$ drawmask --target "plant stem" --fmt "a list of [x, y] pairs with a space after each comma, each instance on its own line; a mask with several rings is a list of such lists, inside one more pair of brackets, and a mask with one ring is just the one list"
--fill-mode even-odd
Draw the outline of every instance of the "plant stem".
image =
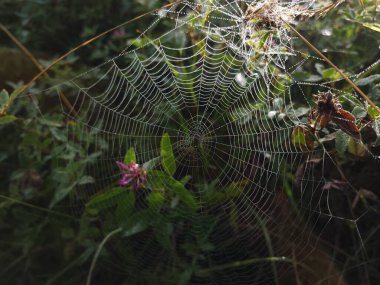
[[89, 272], [87, 277], [86, 284], [86, 285], [90, 285], [91, 283], [92, 274], [101, 251], [108, 240], [114, 235], [122, 231], [122, 228], [117, 228], [117, 229], [109, 233], [102, 241], [99, 245], [97, 251], [96, 251], [93, 259], [92, 260]]
[[43, 69], [43, 67], [38, 61], [26, 47], [9, 31], [6, 27], [1, 24], [0, 23], [0, 28], [15, 44], [30, 60], [41, 72]]
[[[4, 26], [0, 24], [0, 28], [15, 44], [30, 60], [42, 74], [40, 75], [45, 75], [49, 77], [48, 73], [44, 70], [44, 68], [28, 49]], [[69, 114], [73, 113], [75, 116], [79, 116], [78, 115], [74, 108], [68, 99], [63, 93], [62, 91], [58, 90], [58, 93], [65, 106], [69, 109]]]
[[220, 265], [198, 271], [202, 274], [213, 272], [216, 271], [221, 271], [226, 269], [233, 268], [241, 267], [250, 265], [265, 262], [272, 262], [270, 263], [277, 262], [282, 262], [293, 263], [293, 261], [292, 260], [285, 257], [267, 257], [263, 258], [256, 258], [240, 261], [236, 261], [231, 263]]
[[36, 206], [32, 204], [27, 203], [13, 198], [2, 195], [0, 195], [0, 198], [7, 200], [13, 203], [19, 204], [27, 207], [41, 211], [46, 212], [50, 214], [62, 217], [73, 220], [76, 220], [75, 217], [62, 213], [58, 212], [43, 208], [43, 207]]
[[380, 114], [380, 108], [375, 104], [373, 102], [369, 97], [365, 95], [363, 91], [349, 78], [345, 75], [343, 71], [341, 70], [329, 59], [316, 47], [310, 42], [293, 27], [288, 23], [285, 20], [281, 19], [300, 39], [322, 58], [326, 62], [338, 72], [342, 77], [344, 79], [349, 83], [356, 92], [360, 94], [361, 97], [365, 100]]
[[79, 45], [70, 50], [55, 60], [42, 70], [35, 76], [26, 84], [21, 88], [19, 90], [16, 95], [11, 102], [9, 102], [8, 106], [4, 112], [5, 113], [11, 104], [14, 100], [19, 95], [25, 91], [37, 80], [55, 65], [64, 59], [78, 50], [115, 30], [125, 25], [129, 24], [138, 20], [146, 16], [159, 11], [166, 8], [173, 6], [182, 2], [181, 0], [163, 6], [159, 8], [153, 10], [140, 15], [134, 18], [116, 26], [105, 31], [83, 42]]

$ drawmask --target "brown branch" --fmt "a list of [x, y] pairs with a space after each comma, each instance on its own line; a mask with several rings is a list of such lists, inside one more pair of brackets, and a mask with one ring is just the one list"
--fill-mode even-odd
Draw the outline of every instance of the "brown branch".
[[136, 21], [146, 16], [159, 11], [163, 9], [171, 7], [182, 2], [182, 0], [180, 0], [160, 7], [151, 11], [147, 12], [114, 27], [107, 30], [93, 37], [70, 50], [55, 60], [49, 65], [42, 70], [32, 79], [28, 83], [21, 87], [8, 106], [4, 112], [6, 112], [9, 107], [12, 103], [16, 97], [25, 91], [37, 80], [49, 70], [58, 63], [67, 57], [83, 47], [93, 42], [102, 37], [119, 28]]
[[0, 28], [15, 44], [30, 60], [40, 71], [43, 70], [43, 67], [28, 49], [11, 33], [6, 27], [1, 24], [0, 23]]
[[[45, 75], [48, 77], [50, 77], [46, 71], [44, 71], [44, 68], [28, 49], [4, 26], [0, 24], [0, 28], [15, 44], [29, 59], [37, 68], [40, 72], [44, 72], [40, 75]], [[75, 116], [79, 116], [78, 115], [74, 108], [68, 99], [63, 93], [62, 91], [58, 90], [58, 94], [66, 107], [68, 108], [69, 112], [69, 114], [73, 113]]]
[[285, 20], [281, 19], [298, 37], [316, 53], [326, 62], [338, 72], [346, 82], [348, 82], [357, 93], [359, 93], [362, 98], [366, 101], [380, 114], [380, 108], [366, 95], [364, 93], [351, 79], [346, 76], [342, 70], [341, 70], [329, 59], [316, 47], [310, 42], [293, 27], [287, 22]]

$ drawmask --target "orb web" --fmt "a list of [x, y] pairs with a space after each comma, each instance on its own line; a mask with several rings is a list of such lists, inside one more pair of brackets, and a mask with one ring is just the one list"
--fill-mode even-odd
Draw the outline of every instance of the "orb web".
[[[156, 269], [161, 283], [169, 284], [173, 276], [163, 274], [193, 258], [193, 266], [188, 282], [192, 284], [275, 284], [277, 279], [303, 263], [294, 257], [301, 254], [306, 261], [310, 255], [319, 254], [318, 246], [325, 231], [339, 223], [351, 228], [350, 234], [359, 247], [354, 249], [354, 262], [349, 261], [341, 266], [341, 271], [349, 271], [352, 265], [357, 269], [368, 261], [359, 226], [360, 219], [369, 211], [345, 211], [337, 207], [329, 207], [333, 203], [342, 203], [342, 208], [351, 206], [348, 202], [359, 191], [349, 184], [346, 191], [323, 191], [328, 181], [326, 173], [338, 167], [328, 149], [323, 145], [306, 151], [295, 146], [291, 140], [293, 129], [306, 124], [306, 111], [300, 107], [301, 103], [311, 108], [309, 97], [305, 90], [331, 91], [343, 95], [347, 93], [330, 87], [329, 82], [318, 83], [297, 80], [294, 76], [298, 69], [310, 61], [323, 60], [293, 49], [291, 36], [278, 17], [285, 17], [291, 23], [304, 14], [312, 13], [317, 7], [314, 1], [272, 1], [277, 8], [264, 27], [270, 36], [275, 29], [275, 35], [261, 46], [251, 31], [263, 26], [254, 16], [247, 20], [247, 12], [241, 4], [250, 5], [254, 11], [262, 9], [264, 1], [215, 1], [209, 6], [184, 0], [184, 3], [157, 13], [157, 21], [169, 21], [175, 26], [160, 37], [149, 38], [150, 27], [138, 38], [148, 40], [141, 46], [129, 46], [117, 56], [90, 70], [59, 85], [60, 90], [69, 95], [76, 115], [68, 111], [62, 101], [62, 112], [67, 118], [67, 149], [85, 144], [87, 152], [84, 156], [68, 158], [62, 162], [63, 166], [71, 159], [81, 159], [88, 163], [84, 166], [86, 175], [93, 179], [91, 183], [75, 187], [70, 193], [70, 203], [66, 205], [73, 209], [75, 215], [81, 216], [87, 203], [95, 196], [117, 186], [121, 174], [115, 161], [122, 161], [128, 149], [134, 148], [137, 162], [150, 170], [160, 168], [160, 143], [165, 133], [171, 140], [177, 168], [173, 177], [180, 179], [187, 177], [186, 187], [193, 195], [199, 207], [190, 217], [186, 211], [177, 213], [180, 222], [170, 221], [162, 216], [157, 223], [169, 232], [177, 247], [175, 258], [168, 253], [166, 241], [158, 242], [154, 238], [155, 228], [149, 227], [135, 235], [131, 233], [138, 225], [128, 228], [120, 225], [120, 220], [138, 219], [120, 207], [117, 211], [110, 207], [97, 219], [97, 226], [103, 238], [117, 229], [122, 229], [106, 243], [97, 265], [132, 282], [139, 275], [150, 274]], [[145, 220], [155, 220], [155, 212], [146, 211], [145, 191], [135, 192], [136, 206]], [[184, 33], [189, 26], [194, 30], [194, 37], [179, 46], [172, 45], [174, 34]], [[188, 237], [202, 241], [200, 249], [190, 249]], [[218, 193], [226, 191], [230, 198], [219, 202]], [[180, 268], [186, 277], [189, 268]], [[325, 279], [334, 278], [336, 271]]]

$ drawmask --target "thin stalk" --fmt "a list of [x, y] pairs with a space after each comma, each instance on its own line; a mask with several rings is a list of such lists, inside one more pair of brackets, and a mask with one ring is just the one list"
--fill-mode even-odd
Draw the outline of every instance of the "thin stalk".
[[[0, 28], [15, 44], [29, 59], [36, 67], [39, 71], [44, 73], [41, 75], [47, 75], [45, 76], [50, 77], [46, 71], [44, 71], [44, 68], [34, 56], [17, 38], [4, 26], [0, 24]], [[65, 106], [66, 106], [69, 111], [69, 114], [73, 113], [75, 116], [79, 116], [78, 115], [74, 108], [68, 99], [63, 93], [62, 91], [58, 90], [58, 93]]]
[[25, 258], [27, 257], [27, 254], [25, 253], [23, 254], [17, 258], [13, 260], [10, 264], [6, 264], [8, 265], [0, 272], [0, 276], [2, 276], [19, 263]]
[[217, 271], [221, 271], [229, 269], [237, 268], [265, 262], [271, 262], [288, 263], [293, 265], [296, 264], [298, 265], [312, 275], [316, 276], [318, 277], [312, 268], [301, 262], [297, 262], [296, 260], [282, 256], [280, 257], [274, 257], [256, 258], [245, 260], [240, 261], [236, 261], [231, 263], [220, 265], [205, 269], [199, 270], [198, 273], [203, 275]]
[[70, 50], [58, 58], [54, 60], [51, 64], [44, 68], [26, 84], [22, 87], [21, 87], [17, 93], [8, 105], [8, 106], [4, 112], [5, 113], [14, 100], [22, 93], [28, 89], [31, 85], [49, 70], [58, 63], [67, 57], [83, 47], [93, 42], [102, 37], [119, 28], [136, 21], [146, 16], [159, 11], [166, 8], [173, 6], [182, 2], [181, 0], [163, 6], [159, 8], [153, 10], [140, 15], [134, 18], [116, 26], [105, 31], [83, 42], [79, 45]]
[[0, 23], [0, 28], [14, 43], [30, 60], [41, 72], [43, 69], [43, 67], [28, 49], [11, 33], [6, 27], [1, 24]]
[[99, 256], [104, 246], [109, 239], [114, 235], [122, 231], [122, 228], [117, 228], [117, 229], [109, 233], [102, 241], [99, 245], [97, 250], [92, 260], [89, 272], [87, 277], [86, 284], [86, 285], [90, 285], [91, 283], [92, 274]]
[[285, 20], [281, 19], [298, 37], [316, 53], [327, 63], [339, 73], [346, 82], [348, 82], [356, 92], [360, 94], [360, 96], [380, 114], [380, 108], [366, 95], [364, 93], [351, 79], [346, 76], [342, 70], [341, 70], [329, 59], [316, 47], [310, 42], [293, 27], [288, 23]]
[[231, 263], [220, 265], [215, 266], [210, 268], [199, 270], [199, 273], [204, 274], [213, 272], [218, 271], [222, 271], [227, 269], [243, 267], [243, 266], [247, 266], [259, 263], [268, 262], [272, 263], [275, 262], [279, 262], [292, 263], [294, 262], [290, 259], [285, 257], [267, 257], [263, 258], [256, 258], [245, 260], [240, 261], [236, 261]]
[[301, 285], [301, 281], [299, 275], [297, 266], [296, 257], [295, 251], [293, 245], [292, 248], [292, 252], [293, 268], [294, 272], [296, 281], [296, 285]]
[[77, 220], [75, 218], [69, 215], [43, 208], [44, 207], [35, 206], [35, 205], [20, 201], [16, 199], [2, 195], [0, 195], [0, 198], [7, 200], [13, 203], [19, 204], [30, 208], [34, 209], [54, 215], [66, 218], [73, 220]]

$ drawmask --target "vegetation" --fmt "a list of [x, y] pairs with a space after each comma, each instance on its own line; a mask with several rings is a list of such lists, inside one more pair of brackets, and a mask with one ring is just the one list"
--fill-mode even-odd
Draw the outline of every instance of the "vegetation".
[[[115, 29], [59, 61], [21, 93], [21, 88], [58, 57], [90, 38], [133, 18], [168, 3], [140, 0], [59, 1], [53, 0], [23, 1], [3, 0], [0, 4], [0, 90], [0, 221], [0, 276], [2, 284], [326, 284], [377, 284], [380, 280], [379, 262], [380, 164], [379, 114], [375, 107], [380, 105], [380, 49], [379, 6], [375, 0], [351, 1], [331, 9], [322, 17], [313, 17], [296, 25], [295, 29], [345, 73], [368, 98], [361, 97], [336, 69], [319, 57], [309, 57], [289, 75], [274, 64], [266, 65], [277, 82], [273, 92], [275, 100], [248, 101], [243, 108], [233, 106], [226, 111], [249, 146], [285, 150], [285, 155], [274, 153], [270, 159], [263, 153], [242, 150], [238, 157], [225, 157], [235, 139], [221, 141], [223, 145], [212, 155], [207, 152], [213, 145], [202, 132], [193, 133], [196, 110], [189, 102], [189, 113], [164, 105], [155, 107], [152, 122], [162, 123], [163, 111], [175, 118], [167, 123], [168, 132], [158, 132], [151, 142], [135, 141], [126, 146], [111, 125], [93, 119], [86, 122], [76, 99], [77, 90], [59, 84], [84, 73], [76, 82], [84, 84], [104, 74], [88, 71], [120, 53], [128, 45], [138, 49], [137, 56], [146, 59], [160, 48], [157, 41], [149, 42], [173, 27], [173, 19], [164, 19], [152, 27], [148, 35], [138, 37], [158, 17], [151, 14]], [[204, 51], [199, 45], [203, 30], [193, 28], [205, 24], [206, 18], [221, 15], [207, 10], [205, 18], [197, 19], [195, 9], [186, 16], [192, 24], [174, 30], [166, 41], [176, 48], [192, 45], [201, 56]], [[165, 61], [177, 80], [190, 81], [189, 90], [196, 94], [189, 62], [182, 62], [180, 68]], [[301, 56], [315, 52], [284, 23], [280, 28], [292, 34], [293, 47]], [[269, 22], [270, 29], [247, 44], [256, 49], [268, 49], [274, 23]], [[300, 123], [276, 135], [269, 146], [266, 134], [255, 134], [264, 128], [281, 129], [294, 120]], [[173, 129], [183, 134], [187, 149], [196, 146], [191, 153], [195, 158], [181, 160], [183, 153]], [[249, 59], [251, 73], [266, 64], [265, 51]], [[222, 137], [230, 134], [232, 130], [220, 124], [216, 135]], [[199, 173], [186, 171], [191, 163], [204, 165]], [[258, 197], [256, 189], [264, 189], [274, 195]], [[213, 113], [210, 120], [219, 123], [225, 118]], [[278, 125], [271, 120], [271, 116], [285, 116]], [[254, 12], [249, 20], [257, 24], [260, 13]], [[300, 62], [290, 57], [286, 65], [293, 66]], [[232, 65], [237, 61], [232, 56], [225, 61]], [[102, 81], [95, 92], [102, 93]], [[299, 88], [294, 81], [306, 83]], [[326, 98], [331, 90], [335, 97]], [[126, 63], [134, 60], [125, 56]], [[139, 112], [148, 112], [142, 106]]]

